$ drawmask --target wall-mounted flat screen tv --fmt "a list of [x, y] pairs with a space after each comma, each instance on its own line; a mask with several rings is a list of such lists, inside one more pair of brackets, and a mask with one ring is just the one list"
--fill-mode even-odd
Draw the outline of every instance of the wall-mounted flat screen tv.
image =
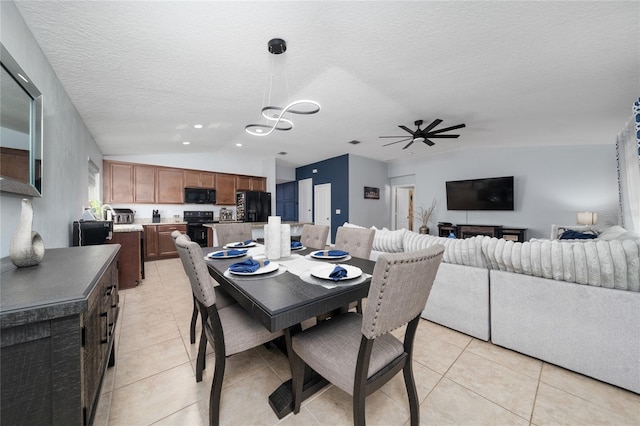
[[446, 181], [447, 210], [514, 210], [514, 176], [454, 181]]

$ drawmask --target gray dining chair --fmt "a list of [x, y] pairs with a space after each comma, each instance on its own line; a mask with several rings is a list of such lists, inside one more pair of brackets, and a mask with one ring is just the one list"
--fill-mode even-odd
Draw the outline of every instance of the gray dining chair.
[[335, 249], [347, 251], [353, 257], [369, 259], [373, 244], [375, 233], [375, 229], [345, 227], [341, 226], [337, 228], [337, 230], [334, 247]]
[[230, 243], [249, 240], [252, 240], [252, 223], [237, 223], [235, 224], [216, 224], [214, 227], [217, 234], [217, 242], [220, 247]]
[[[227, 306], [237, 303], [234, 298], [227, 294], [211, 276], [210, 280], [215, 289], [217, 300], [217, 306], [221, 309]], [[195, 344], [197, 318], [199, 313], [196, 296], [192, 294], [193, 298], [193, 307], [192, 316], [190, 324], [190, 343]], [[202, 381], [202, 375], [205, 365], [203, 361], [202, 365], [197, 363], [196, 368], [196, 381], [198, 382]], [[191, 241], [189, 236], [177, 230], [174, 230], [171, 235], [175, 244], [176, 239], [181, 236], [188, 241]], [[204, 348], [199, 348], [198, 358], [206, 356], [206, 342]], [[179, 250], [178, 251], [181, 261], [186, 272], [185, 260]], [[202, 351], [202, 355], [200, 355], [200, 351]]]
[[329, 226], [322, 225], [304, 224], [302, 228], [300, 241], [303, 246], [307, 247], [320, 249], [324, 249], [327, 244], [328, 235], [330, 230]]
[[199, 311], [202, 317], [203, 331], [201, 337], [197, 363], [204, 362], [204, 353], [203, 348], [208, 340], [213, 346], [215, 357], [215, 370], [210, 394], [209, 411], [209, 425], [219, 425], [220, 401], [227, 357], [261, 345], [283, 335], [283, 331], [271, 332], [251, 316], [238, 304], [233, 304], [223, 308], [217, 307], [217, 291], [213, 285], [201, 247], [196, 243], [188, 240], [182, 236], [178, 236], [175, 241], [186, 271], [190, 281], [193, 293], [196, 298]]
[[[348, 312], [292, 336], [292, 352], [291, 357], [294, 397], [294, 413], [299, 413], [301, 405], [305, 366], [310, 367], [336, 386], [352, 396], [354, 425], [365, 425], [365, 398], [390, 380], [402, 370], [408, 396], [412, 426], [419, 425], [419, 402], [412, 370], [412, 355], [414, 340], [421, 313], [425, 306], [437, 271], [443, 257], [444, 245], [435, 245], [425, 249], [413, 252], [381, 255], [376, 262], [368, 295], [368, 302], [363, 314]], [[403, 343], [390, 332], [407, 324]]]

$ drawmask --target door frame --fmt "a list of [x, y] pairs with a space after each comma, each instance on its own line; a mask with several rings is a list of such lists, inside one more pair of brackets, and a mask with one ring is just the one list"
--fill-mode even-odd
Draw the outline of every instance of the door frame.
[[409, 189], [409, 195], [408, 200], [409, 204], [408, 211], [408, 228], [406, 229], [413, 231], [414, 223], [414, 203], [415, 185], [411, 184], [412, 185], [398, 185], [393, 187], [392, 219], [392, 229], [396, 230], [398, 221], [397, 220], [398, 208], [397, 210], [398, 196], [398, 188]]

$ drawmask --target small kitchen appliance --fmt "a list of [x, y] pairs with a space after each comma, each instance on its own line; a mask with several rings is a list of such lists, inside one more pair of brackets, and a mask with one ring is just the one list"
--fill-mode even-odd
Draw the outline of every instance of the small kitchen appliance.
[[114, 224], [132, 224], [134, 221], [134, 216], [135, 214], [133, 210], [129, 209], [116, 208], [115, 210], [114, 208], [115, 214], [112, 219]]
[[233, 215], [233, 211], [224, 207], [222, 209], [221, 207], [219, 214], [219, 218], [220, 222], [225, 222], [234, 221]]

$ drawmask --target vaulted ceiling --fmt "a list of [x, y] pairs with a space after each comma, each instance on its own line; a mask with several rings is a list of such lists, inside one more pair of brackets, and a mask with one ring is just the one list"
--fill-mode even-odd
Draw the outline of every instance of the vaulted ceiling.
[[[248, 160], [275, 157], [297, 166], [348, 153], [381, 160], [420, 158], [444, 151], [472, 147], [563, 144], [614, 144], [616, 134], [631, 115], [631, 105], [640, 93], [640, 4], [636, 1], [547, 2], [449, 1], [380, 1], [267, 2], [214, 1], [16, 1], [20, 11], [104, 155], [187, 153], [242, 154]], [[264, 122], [259, 112], [266, 103], [282, 106], [295, 99], [312, 99], [322, 104], [319, 114], [294, 116], [294, 129], [261, 137], [248, 135], [244, 129], [247, 124]], [[433, 148], [419, 142], [403, 151], [404, 143], [382, 147], [391, 140], [377, 138], [381, 135], [404, 135], [398, 124], [414, 129], [413, 121], [421, 119], [428, 123], [437, 118], [444, 120], [440, 128], [465, 122], [458, 139], [436, 139]], [[282, 55], [269, 55], [266, 42], [276, 36], [285, 40], [289, 49]]]

